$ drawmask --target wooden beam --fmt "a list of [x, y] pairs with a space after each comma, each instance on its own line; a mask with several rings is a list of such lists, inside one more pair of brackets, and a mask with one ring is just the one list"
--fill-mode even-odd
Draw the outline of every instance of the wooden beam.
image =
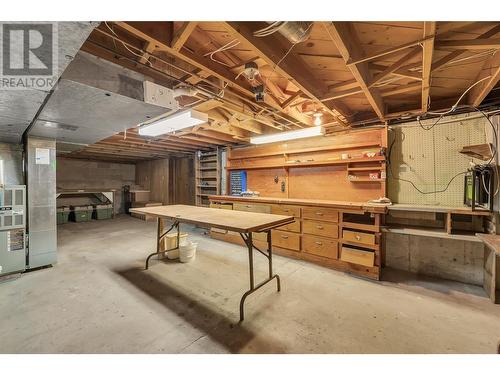
[[183, 46], [189, 37], [196, 27], [198, 22], [188, 21], [183, 23], [183, 24], [180, 28], [175, 34], [172, 40], [171, 44], [171, 48], [177, 51], [179, 51]]
[[[408, 65], [400, 68], [394, 71], [392, 74], [398, 76], [402, 78], [406, 78], [414, 80], [421, 81], [422, 79], [420, 72], [412, 71], [409, 70], [410, 68], [421, 67], [421, 63], [420, 61], [417, 63]], [[369, 63], [369, 68], [374, 70], [377, 71], [383, 71], [387, 69], [387, 66], [374, 63]]]
[[[358, 59], [363, 55], [363, 51], [361, 50], [359, 40], [350, 22], [324, 22], [323, 24], [328, 34], [337, 47], [347, 65], [348, 61]], [[372, 78], [366, 62], [359, 63], [347, 66], [353, 75], [380, 120], [383, 121], [384, 115], [384, 105], [381, 97], [377, 90], [368, 88], [368, 83]]]
[[[254, 95], [250, 88], [235, 81], [235, 75], [231, 72], [215, 62], [198, 54], [194, 53], [184, 54], [183, 52], [174, 49], [170, 46], [170, 42], [165, 36], [158, 37], [153, 34], [150, 29], [154, 27], [155, 22], [114, 22], [121, 28], [137, 38], [154, 43], [157, 49], [164, 51], [177, 58], [189, 64], [203, 72], [217, 78], [226, 83], [228, 88], [232, 88], [245, 96], [244, 100], [251, 101]], [[278, 106], [270, 100], [266, 100], [267, 105], [284, 113], [280, 117], [285, 119], [287, 114]], [[291, 114], [289, 116], [300, 122], [304, 121], [302, 117]], [[260, 105], [260, 108], [266, 108]]]
[[301, 91], [297, 91], [297, 92], [293, 94], [288, 98], [281, 104], [282, 108], [287, 108], [297, 99], [301, 97], [302, 93]]
[[423, 113], [427, 112], [428, 106], [428, 102], [430, 90], [431, 69], [434, 49], [434, 39], [436, 31], [436, 22], [430, 21], [425, 21], [423, 33], [426, 40], [423, 44], [422, 72], [422, 86], [421, 105], [421, 109]]
[[435, 46], [437, 49], [446, 48], [456, 49], [471, 50], [475, 50], [500, 49], [500, 38], [496, 38], [484, 39], [480, 39], [458, 40], [443, 40], [435, 42]]
[[475, 86], [469, 91], [468, 98], [468, 103], [475, 107], [479, 106], [484, 99], [493, 88], [499, 82], [500, 78], [500, 52], [498, 52], [490, 57], [484, 64], [476, 79], [475, 83], [483, 79], [483, 81]]
[[[452, 61], [463, 54], [464, 54], [468, 51], [466, 50], [456, 50], [458, 51], [454, 51], [446, 56], [437, 61], [432, 64], [432, 71], [436, 70]], [[486, 39], [495, 36], [499, 31], [500, 33], [500, 24], [498, 24], [486, 32], [478, 36], [476, 39]]]
[[350, 59], [347, 63], [347, 65], [354, 65], [376, 59], [383, 56], [395, 53], [400, 51], [414, 46], [419, 45], [431, 39], [431, 37], [425, 38], [418, 40], [403, 44], [399, 46], [393, 47], [374, 53], [370, 55], [362, 55], [356, 58]]
[[422, 47], [418, 46], [413, 48], [413, 49], [391, 65], [386, 68], [383, 72], [375, 76], [369, 84], [368, 87], [371, 87], [386, 77], [390, 75], [400, 68], [406, 63], [418, 54], [420, 53]]
[[[324, 83], [312, 74], [308, 66], [300, 59], [290, 54], [285, 59], [283, 54], [288, 51], [291, 46], [288, 41], [286, 45], [279, 36], [271, 36], [264, 38], [260, 38], [253, 36], [253, 31], [248, 22], [225, 22], [224, 25], [228, 32], [235, 38], [249, 46], [279, 74], [294, 83], [303, 93], [319, 103], [319, 98], [326, 93], [328, 89]], [[350, 112], [347, 108], [339, 103], [332, 103], [333, 110], [326, 106], [323, 106], [325, 110], [333, 116], [342, 125], [346, 125], [346, 122], [339, 118], [339, 115], [347, 117]], [[278, 50], [274, 45], [283, 50]]]
[[392, 96], [401, 94], [416, 91], [420, 91], [421, 89], [421, 83], [419, 82], [416, 82], [408, 84], [395, 88], [387, 89], [380, 92], [381, 96], [384, 97]]

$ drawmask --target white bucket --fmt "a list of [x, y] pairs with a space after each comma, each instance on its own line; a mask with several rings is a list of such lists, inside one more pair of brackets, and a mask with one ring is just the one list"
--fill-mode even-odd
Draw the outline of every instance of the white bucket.
[[185, 244], [180, 246], [179, 249], [179, 256], [180, 262], [186, 263], [195, 260], [196, 254], [197, 243], [195, 243], [191, 242], [187, 240]]
[[[177, 247], [177, 234], [175, 233], [173, 234], [167, 234], [166, 237], [167, 244], [166, 245], [166, 249], [171, 251], [165, 251], [166, 257], [171, 260], [178, 259], [179, 257], [179, 249], [170, 250], [174, 248]], [[180, 246], [182, 246], [186, 244], [188, 235], [187, 233], [181, 233], [179, 237], [180, 239]]]

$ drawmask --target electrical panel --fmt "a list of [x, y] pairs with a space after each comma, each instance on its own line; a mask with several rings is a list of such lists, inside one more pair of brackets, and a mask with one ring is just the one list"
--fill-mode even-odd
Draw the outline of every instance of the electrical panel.
[[24, 185], [16, 185], [14, 186], [5, 186], [0, 189], [0, 275], [16, 272], [21, 272], [25, 270], [26, 264], [26, 190]]

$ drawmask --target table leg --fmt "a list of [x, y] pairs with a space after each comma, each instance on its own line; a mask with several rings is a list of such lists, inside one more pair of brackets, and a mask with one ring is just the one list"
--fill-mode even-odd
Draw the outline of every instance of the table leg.
[[165, 235], [169, 233], [173, 228], [177, 228], [177, 247], [173, 249], [167, 250], [169, 251], [177, 249], [179, 246], [179, 239], [180, 235], [179, 222], [175, 221], [172, 225], [166, 232], [162, 233], [163, 228], [162, 225], [162, 218], [158, 217], [157, 220], [157, 241], [156, 252], [150, 254], [146, 259], [145, 266], [145, 270], [147, 270], [149, 266], [149, 261], [153, 256], [158, 255], [161, 253], [160, 249], [161, 245], [161, 241]]
[[[244, 304], [246, 297], [259, 289], [266, 284], [274, 279], [278, 280], [277, 281], [277, 291], [280, 292], [281, 288], [279, 275], [273, 274], [272, 261], [272, 250], [271, 231], [268, 231], [267, 234], [268, 250], [266, 254], [262, 251], [254, 246], [253, 241], [252, 233], [250, 233], [245, 237], [242, 233], [241, 235], [247, 246], [249, 255], [250, 286], [250, 289], [244, 293], [240, 301], [240, 322], [244, 320]], [[254, 283], [254, 275], [253, 252], [254, 248], [267, 257], [268, 261], [269, 273], [269, 278], [256, 285]]]

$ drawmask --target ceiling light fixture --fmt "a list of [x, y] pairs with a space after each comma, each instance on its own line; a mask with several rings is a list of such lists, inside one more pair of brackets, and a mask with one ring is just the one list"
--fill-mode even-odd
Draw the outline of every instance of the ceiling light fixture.
[[208, 122], [208, 114], [194, 110], [189, 110], [187, 111], [179, 112], [165, 118], [160, 119], [149, 124], [143, 126], [139, 128], [139, 134], [145, 136], [157, 136], [168, 133], [202, 124]]
[[313, 114], [314, 120], [314, 125], [318, 126], [322, 124], [322, 119], [323, 113], [319, 112], [317, 112]]
[[324, 134], [324, 130], [321, 126], [317, 126], [293, 131], [277, 133], [273, 134], [254, 137], [250, 137], [250, 143], [255, 144], [261, 144], [298, 139], [310, 137], [319, 136]]

